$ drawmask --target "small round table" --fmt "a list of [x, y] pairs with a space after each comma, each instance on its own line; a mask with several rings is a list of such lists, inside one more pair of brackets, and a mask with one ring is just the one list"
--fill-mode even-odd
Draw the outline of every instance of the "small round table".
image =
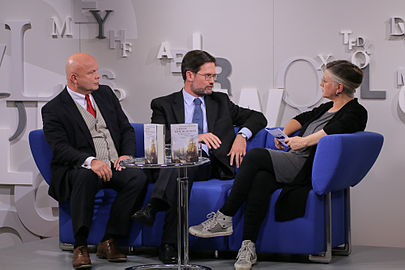
[[[178, 264], [154, 264], [142, 265], [125, 268], [125, 270], [154, 269], [194, 269], [211, 270], [211, 268], [201, 265], [189, 264], [189, 246], [188, 229], [189, 225], [188, 204], [188, 187], [189, 183], [187, 173], [187, 168], [199, 166], [209, 163], [211, 159], [204, 157], [199, 157], [198, 162], [180, 163], [154, 164], [144, 164], [144, 158], [133, 158], [121, 161], [120, 165], [127, 168], [137, 168], [160, 169], [170, 169], [177, 168], [178, 170], [177, 184], [178, 196], [178, 226], [177, 235], [178, 257]], [[183, 263], [180, 257], [183, 249]], [[183, 178], [181, 175], [181, 171], [183, 171]], [[183, 237], [183, 243], [181, 242]]]

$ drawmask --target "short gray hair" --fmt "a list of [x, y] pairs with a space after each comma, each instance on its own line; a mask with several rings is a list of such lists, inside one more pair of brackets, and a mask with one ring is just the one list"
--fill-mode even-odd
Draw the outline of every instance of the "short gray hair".
[[329, 72], [332, 80], [337, 83], [341, 83], [343, 86], [343, 93], [353, 98], [356, 88], [360, 87], [363, 77], [363, 73], [361, 69], [357, 66], [348, 61], [344, 60], [338, 60], [327, 63], [326, 68]]

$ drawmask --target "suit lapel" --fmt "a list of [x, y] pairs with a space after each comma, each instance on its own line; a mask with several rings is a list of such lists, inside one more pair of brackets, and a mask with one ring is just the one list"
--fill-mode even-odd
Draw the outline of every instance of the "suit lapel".
[[116, 115], [115, 114], [115, 113], [111, 111], [111, 107], [112, 102], [108, 102], [108, 97], [106, 96], [104, 91], [109, 91], [104, 89], [101, 89], [101, 85], [99, 90], [93, 92], [92, 95], [96, 101], [99, 112], [103, 118], [109, 131], [112, 138], [118, 150], [116, 139], [116, 132], [117, 130], [113, 128], [113, 124], [114, 118], [111, 117]]
[[218, 106], [214, 99], [213, 100], [212, 95], [206, 95], [204, 99], [206, 107], [206, 113], [208, 129], [209, 132], [214, 132], [214, 130], [215, 122], [218, 116]]
[[110, 117], [112, 114], [108, 112], [108, 105], [110, 105], [106, 102], [104, 102], [103, 96], [100, 95], [100, 90], [102, 89], [98, 89], [98, 90], [93, 92], [92, 95], [96, 103], [99, 110], [98, 114], [100, 112], [103, 118], [106, 123], [108, 127], [112, 120]]
[[175, 117], [176, 123], [184, 123], [185, 121], [184, 102], [182, 91], [179, 91], [174, 97], [172, 107]]
[[70, 115], [74, 120], [74, 122], [78, 123], [79, 127], [89, 143], [93, 148], [94, 150], [94, 143], [92, 139], [91, 135], [87, 126], [75, 103], [67, 91], [66, 87], [63, 91], [62, 96], [62, 103], [64, 103], [65, 108], [67, 112], [67, 115]]

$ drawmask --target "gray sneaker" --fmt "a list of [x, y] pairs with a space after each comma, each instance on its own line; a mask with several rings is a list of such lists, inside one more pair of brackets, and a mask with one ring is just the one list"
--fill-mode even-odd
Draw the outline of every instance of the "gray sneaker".
[[223, 214], [219, 211], [216, 212], [218, 213], [212, 212], [207, 215], [208, 219], [199, 225], [191, 226], [189, 229], [189, 233], [195, 236], [203, 238], [208, 238], [212, 237], [225, 236], [231, 235], [233, 233], [232, 222], [232, 216], [227, 216]]
[[255, 245], [252, 241], [248, 240], [244, 240], [240, 249], [237, 256], [237, 260], [234, 265], [235, 269], [236, 270], [249, 270], [251, 269], [253, 264], [255, 264], [257, 260], [257, 256], [255, 250]]

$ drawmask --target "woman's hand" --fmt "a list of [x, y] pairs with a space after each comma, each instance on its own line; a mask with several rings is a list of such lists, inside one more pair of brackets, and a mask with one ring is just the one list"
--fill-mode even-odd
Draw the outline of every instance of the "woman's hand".
[[285, 148], [277, 138], [274, 138], [274, 143], [276, 148], [279, 149], [285, 149]]
[[300, 136], [290, 137], [286, 139], [285, 138], [285, 142], [292, 150], [297, 150], [317, 144], [322, 137], [327, 136], [326, 132], [323, 129], [305, 137], [298, 137]]
[[296, 136], [294, 137], [290, 137], [286, 139], [285, 138], [285, 143], [293, 150], [298, 150], [303, 148], [309, 146], [307, 142], [306, 137], [302, 137]]

